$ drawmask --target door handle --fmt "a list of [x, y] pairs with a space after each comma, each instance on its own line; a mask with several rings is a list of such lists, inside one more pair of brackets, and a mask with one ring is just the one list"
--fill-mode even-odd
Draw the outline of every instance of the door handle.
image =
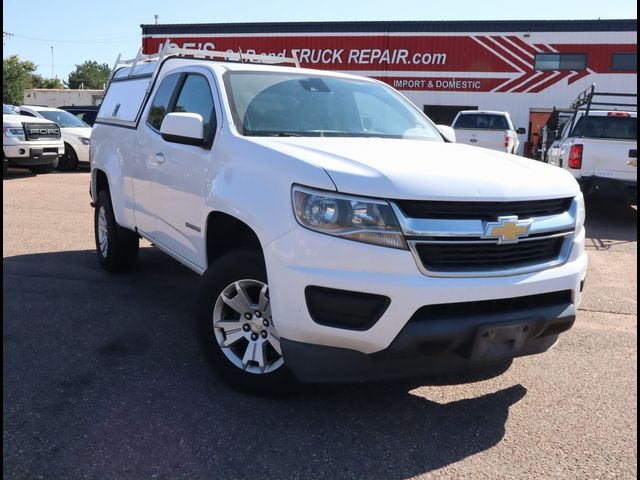
[[165, 163], [166, 159], [163, 153], [162, 152], [158, 152], [158, 153], [151, 155], [150, 163], [155, 166], [156, 165], [160, 165]]
[[476, 143], [478, 140], [474, 138], [473, 138], [469, 140], [471, 141], [469, 142]]

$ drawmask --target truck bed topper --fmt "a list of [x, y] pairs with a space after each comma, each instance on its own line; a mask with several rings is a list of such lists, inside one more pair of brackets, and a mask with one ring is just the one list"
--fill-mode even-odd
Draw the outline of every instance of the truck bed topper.
[[[246, 54], [241, 51], [221, 51], [181, 48], [170, 44], [168, 39], [157, 54], [143, 54], [141, 47], [133, 59], [122, 59], [122, 54], [118, 55], [107, 81], [104, 99], [96, 119], [96, 123], [106, 123], [126, 127], [135, 127], [142, 109], [146, 102], [153, 88], [156, 79], [165, 60], [176, 57], [183, 57], [201, 60], [279, 65], [293, 64], [296, 68], [300, 67], [297, 57], [288, 57], [272, 55], [266, 55]], [[118, 82], [127, 82], [127, 88], [118, 87]]]

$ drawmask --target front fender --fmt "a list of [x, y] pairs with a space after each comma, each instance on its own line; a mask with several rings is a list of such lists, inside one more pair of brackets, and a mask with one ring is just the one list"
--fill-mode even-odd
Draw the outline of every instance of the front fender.
[[263, 247], [298, 226], [293, 213], [291, 194], [292, 184], [300, 184], [321, 189], [335, 191], [335, 185], [324, 169], [296, 158], [227, 133], [219, 142], [212, 153], [214, 160], [209, 171], [206, 185], [207, 191], [203, 225], [211, 211], [223, 212], [240, 220], [253, 229]]

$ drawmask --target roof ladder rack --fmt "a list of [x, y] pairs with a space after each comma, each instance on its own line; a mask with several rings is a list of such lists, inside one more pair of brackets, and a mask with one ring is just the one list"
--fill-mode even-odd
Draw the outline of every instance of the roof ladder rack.
[[[593, 84], [578, 95], [569, 108], [574, 111], [569, 129], [571, 132], [575, 123], [576, 117], [575, 113], [579, 110], [585, 110], [585, 116], [588, 116], [593, 106], [606, 107], [612, 107], [616, 109], [619, 107], [625, 107], [637, 110], [637, 94], [633, 93], [603, 92], [595, 92], [595, 84]], [[619, 103], [614, 100], [618, 98], [625, 99], [636, 99], [636, 103]], [[594, 99], [601, 100], [596, 97], [606, 97], [613, 98], [613, 101], [593, 101]]]
[[286, 57], [274, 55], [263, 55], [243, 53], [240, 48], [237, 52], [229, 51], [203, 50], [178, 47], [166, 40], [159, 52], [155, 54], [142, 54], [142, 46], [136, 55], [133, 59], [123, 60], [121, 53], [117, 58], [108, 78], [106, 86], [108, 88], [116, 73], [122, 67], [131, 66], [127, 76], [132, 76], [137, 65], [142, 62], [148, 62], [156, 60], [157, 64], [151, 76], [151, 80], [148, 88], [151, 88], [158, 73], [163, 59], [170, 56], [189, 57], [231, 62], [246, 63], [268, 64], [272, 65], [285, 64], [293, 64], [296, 68], [300, 68], [300, 63], [294, 51], [292, 57]]

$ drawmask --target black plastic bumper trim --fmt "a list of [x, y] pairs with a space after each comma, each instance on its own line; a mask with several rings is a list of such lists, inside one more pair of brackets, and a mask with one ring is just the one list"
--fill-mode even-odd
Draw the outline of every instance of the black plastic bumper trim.
[[311, 317], [318, 324], [331, 327], [352, 330], [362, 331], [370, 329], [382, 316], [388, 308], [390, 301], [388, 297], [381, 295], [344, 290], [315, 286], [306, 286], [305, 291], [305, 297], [308, 310]]
[[[387, 349], [371, 354], [367, 354], [354, 350], [303, 343], [281, 338], [284, 359], [288, 367], [300, 381], [312, 382], [373, 381], [441, 373], [465, 371], [517, 357], [545, 352], [557, 342], [559, 333], [570, 328], [575, 321], [576, 309], [573, 303], [565, 302], [541, 307], [526, 307], [506, 312], [486, 313], [478, 315], [431, 317], [428, 321], [408, 322]], [[494, 327], [517, 325], [526, 330], [526, 336], [516, 349], [493, 357], [473, 358], [472, 353], [478, 337], [487, 325]]]

